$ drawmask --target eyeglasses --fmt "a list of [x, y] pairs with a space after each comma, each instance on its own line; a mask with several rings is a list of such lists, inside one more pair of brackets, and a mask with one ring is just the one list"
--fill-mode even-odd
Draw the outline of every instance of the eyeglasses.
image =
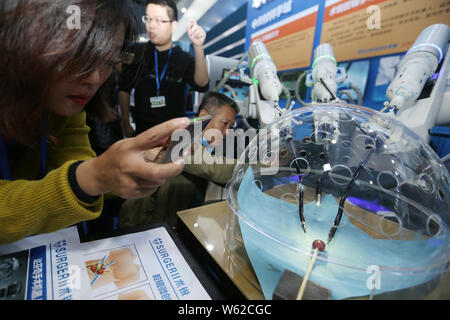
[[158, 25], [162, 25], [164, 23], [168, 23], [174, 21], [172, 20], [164, 20], [164, 18], [160, 16], [154, 17], [153, 18], [148, 16], [142, 16], [142, 19], [143, 23], [147, 23], [149, 24], [153, 21]]

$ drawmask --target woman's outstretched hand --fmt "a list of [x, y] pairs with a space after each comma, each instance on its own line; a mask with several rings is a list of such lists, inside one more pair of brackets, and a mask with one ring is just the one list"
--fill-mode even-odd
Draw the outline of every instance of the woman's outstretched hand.
[[86, 194], [93, 196], [108, 193], [112, 193], [122, 198], [127, 199], [140, 198], [152, 194], [157, 188], [165, 183], [166, 179], [179, 175], [183, 171], [184, 165], [184, 161], [180, 160], [173, 163], [161, 164], [150, 162], [146, 158], [146, 152], [161, 145], [164, 140], [171, 135], [174, 130], [179, 129], [184, 129], [188, 126], [189, 122], [188, 118], [178, 118], [166, 122], [152, 128], [135, 137], [121, 140], [112, 145], [108, 150], [98, 157], [85, 161], [77, 168], [76, 175], [79, 186]]

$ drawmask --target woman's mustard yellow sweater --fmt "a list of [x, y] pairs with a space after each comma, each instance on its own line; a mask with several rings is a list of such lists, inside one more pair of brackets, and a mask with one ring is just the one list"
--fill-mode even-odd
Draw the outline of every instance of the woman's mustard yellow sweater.
[[86, 160], [96, 156], [91, 148], [88, 136], [89, 128], [86, 124], [86, 116], [83, 112], [73, 118], [64, 118], [53, 114], [49, 114], [49, 125], [52, 135], [57, 138], [57, 143], [49, 143], [46, 166], [47, 174], [44, 179], [36, 181], [36, 177], [39, 171], [41, 156], [39, 147], [35, 150], [21, 146], [15, 147], [8, 151], [8, 158], [13, 178], [13, 182], [0, 179], [0, 244], [14, 242], [30, 235], [53, 232], [75, 224], [81, 221], [95, 219], [100, 215], [103, 207], [103, 196], [99, 197], [94, 203], [84, 203], [77, 198], [69, 184], [68, 175], [68, 169], [70, 165], [80, 160]]

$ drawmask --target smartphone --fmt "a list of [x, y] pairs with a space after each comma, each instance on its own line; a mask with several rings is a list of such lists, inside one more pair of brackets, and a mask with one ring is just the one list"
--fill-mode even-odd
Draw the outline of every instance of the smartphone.
[[[175, 130], [171, 137], [165, 142], [157, 156], [155, 162], [160, 163], [167, 163], [174, 162], [179, 159], [182, 158], [184, 153], [189, 152], [193, 152], [192, 148], [194, 148], [195, 142], [200, 138], [203, 131], [212, 118], [211, 114], [206, 116], [191, 118], [188, 127], [182, 132]], [[177, 138], [177, 140], [172, 140], [173, 136]]]

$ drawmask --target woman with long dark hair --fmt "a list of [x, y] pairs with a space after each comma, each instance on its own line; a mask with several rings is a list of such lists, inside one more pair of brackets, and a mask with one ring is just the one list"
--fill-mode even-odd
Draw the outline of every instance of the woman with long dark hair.
[[52, 232], [85, 220], [95, 219], [101, 214], [103, 203], [103, 194], [112, 193], [124, 198], [136, 198], [151, 194], [168, 178], [178, 175], [183, 169], [183, 162], [163, 165], [145, 161], [145, 151], [159, 145], [174, 129], [186, 127], [189, 121], [185, 118], [175, 119], [145, 132], [137, 137], [119, 141], [97, 158], [90, 146], [84, 108], [110, 74], [126, 45], [132, 42], [137, 34], [137, 22], [127, 1], [119, 0], [1, 0], [0, 6], [0, 243], [11, 243], [32, 234]]

